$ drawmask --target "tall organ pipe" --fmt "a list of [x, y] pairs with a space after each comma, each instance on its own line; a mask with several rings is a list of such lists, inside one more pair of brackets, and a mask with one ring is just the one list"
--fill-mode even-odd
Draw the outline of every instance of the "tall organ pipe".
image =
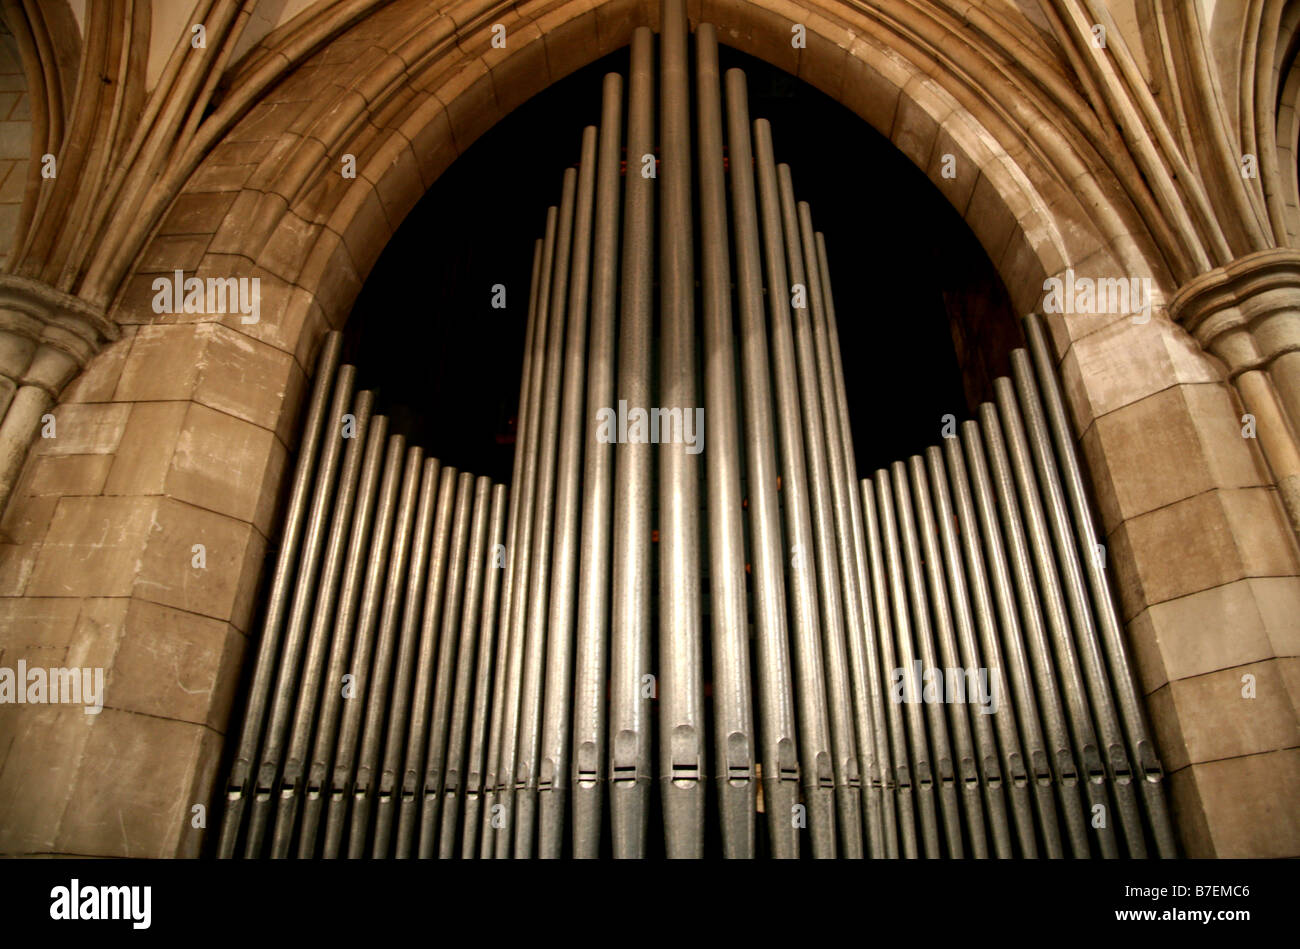
[[714, 739], [713, 772], [717, 789], [723, 852], [725, 857], [748, 858], [754, 855], [756, 785], [754, 779], [754, 731], [749, 658], [747, 600], [740, 477], [739, 423], [736, 400], [735, 351], [731, 307], [731, 276], [723, 160], [722, 107], [716, 35], [712, 26], [704, 23], [697, 30], [697, 67], [698, 137], [701, 219], [704, 427], [697, 438], [708, 432], [708, 451], [705, 457], [710, 594]]
[[[893, 623], [887, 563], [876, 498], [876, 487], [871, 480], [861, 480], [861, 502], [872, 595], [876, 611], [876, 624], [882, 669], [892, 670], [899, 668], [893, 638]], [[907, 733], [901, 703], [895, 702], [892, 698], [886, 705], [891, 757], [896, 779], [897, 824], [901, 857], [913, 860], [919, 856], [920, 846], [917, 834], [917, 809], [920, 804], [915, 783], [915, 773], [909, 756]]]
[[252, 803], [245, 855], [251, 857], [261, 854], [279, 782], [279, 771], [299, 677], [302, 652], [307, 643], [309, 621], [316, 592], [319, 567], [326, 543], [327, 525], [343, 448], [342, 423], [350, 404], [355, 377], [355, 367], [345, 365], [338, 371], [330, 412], [322, 438], [321, 451], [293, 597], [285, 632], [266, 734], [260, 756], [256, 790]]
[[572, 845], [575, 858], [595, 858], [599, 853], [603, 798], [607, 786], [603, 776], [607, 734], [606, 678], [607, 674], [610, 591], [610, 542], [614, 444], [597, 438], [601, 410], [615, 410], [616, 306], [622, 100], [622, 76], [613, 73], [605, 75], [597, 162], [590, 315], [590, 345], [587, 360], [587, 414], [585, 420], [582, 530], [576, 633], [573, 712]]
[[995, 405], [985, 403], [980, 406], [980, 421], [985, 440], [993, 486], [997, 494], [1000, 517], [1007, 541], [1007, 552], [1021, 609], [1025, 637], [1057, 783], [1057, 792], [1073, 855], [1086, 858], [1090, 852], [1079, 786], [1080, 777], [1058, 684], [1055, 678], [1038, 592], [1034, 582], [1025, 530], [1018, 507], [1014, 479]]
[[[884, 556], [888, 577], [890, 602], [893, 608], [893, 627], [898, 665], [905, 675], [910, 675], [918, 658], [912, 635], [912, 622], [909, 616], [904, 554], [900, 541], [896, 500], [900, 505], [904, 499], [901, 495], [902, 486], [896, 486], [890, 471], [879, 469], [874, 477]], [[935, 798], [935, 768], [920, 701], [916, 698], [905, 702], [908, 737], [911, 756], [911, 769], [922, 845], [927, 859], [941, 856]]]
[[229, 858], [234, 856], [262, 732], [279, 655], [281, 635], [298, 558], [299, 546], [305, 526], [316, 458], [327, 423], [327, 410], [341, 353], [342, 335], [332, 331], [324, 339], [316, 362], [314, 379], [284, 522], [284, 531], [268, 598], [249, 695], [231, 772], [227, 782], [223, 817], [217, 851], [219, 857]]
[[[778, 858], [797, 858], [799, 838], [793, 817], [799, 802], [799, 745], [795, 730], [793, 689], [787, 625], [775, 431], [763, 297], [763, 285], [747, 93], [743, 71], [732, 69], [726, 73], [727, 125], [736, 256], [736, 273], [745, 442], [758, 682], [759, 758], [763, 766], [762, 787], [772, 854]], [[809, 778], [816, 778], [816, 761], [810, 760]]]
[[[924, 668], [940, 669], [927, 599], [911, 493], [905, 463], [897, 461], [890, 466], [896, 505], [898, 532], [901, 543], [902, 566], [910, 600], [912, 643]], [[934, 772], [940, 815], [942, 819], [949, 857], [961, 857], [963, 852], [955, 772], [947, 724], [941, 703], [925, 702], [919, 692], [907, 696], [912, 689], [904, 688], [906, 701], [922, 703], [928, 724], [930, 761]], [[904, 667], [904, 676], [918, 688], [922, 685], [913, 678], [913, 667]]]
[[[778, 475], [784, 496], [785, 533], [789, 547], [789, 585], [792, 619], [801, 770], [812, 854], [820, 859], [836, 857], [835, 805], [845, 797], [836, 791], [836, 776], [841, 772], [842, 716], [836, 720], [836, 733], [831, 730], [829, 700], [843, 700], [838, 687], [828, 701], [827, 675], [823, 662], [821, 613], [818, 601], [819, 588], [800, 407], [798, 376], [791, 325], [790, 301], [778, 182], [768, 121], [760, 119], [754, 125], [764, 256], [772, 330], [772, 383], [780, 453]], [[841, 736], [832, 746], [832, 735]]]
[[1106, 789], [1107, 777], [1101, 758], [1082, 674], [1066, 614], [1066, 608], [1034, 471], [1026, 443], [1026, 437], [1010, 379], [1003, 377], [995, 380], [995, 391], [1031, 551], [1036, 569], [1037, 587], [1053, 649], [1054, 666], [1060, 677], [1072, 740], [1082, 766], [1080, 777], [1088, 802], [1088, 814], [1094, 817], [1100, 813], [1104, 819], [1085, 821], [1095, 831], [1097, 843], [1103, 857], [1112, 858], [1119, 856], [1113, 823], [1109, 818], [1110, 802]]
[[[1002, 673], [995, 635], [991, 636], [994, 653], [982, 657], [962, 557], [957, 520], [948, 486], [949, 473], [945, 470], [943, 454], [937, 446], [931, 446], [926, 454], [930, 486], [934, 501], [933, 512], [943, 550], [943, 566], [949, 586], [947, 601], [950, 605], [960, 663], [966, 670], [980, 670], [987, 678], [992, 713], [972, 709], [970, 716], [981, 781], [984, 788], [994, 855], [1004, 860], [1014, 855], [1006, 802], [1007, 795], [1012, 796], [1013, 806], [1022, 806], [1031, 848], [1033, 841], [1027, 784], [1022, 766], [1014, 773], [1002, 764], [992, 718], [999, 716], [1008, 721], [1014, 733], [1014, 713], [1001, 701], [1005, 693], [998, 678]], [[945, 439], [945, 443], [956, 448], [960, 459], [960, 446], [956, 437]], [[1010, 745], [1018, 761], [1020, 756], [1017, 736]], [[988, 609], [986, 589], [977, 608]], [[964, 541], [968, 528], [962, 525], [960, 532]], [[980, 620], [986, 624], [991, 612]], [[975, 583], [984, 583], [982, 574]]]
[[[652, 781], [650, 758], [650, 692], [642, 678], [650, 674], [650, 602], [651, 542], [650, 515], [653, 488], [652, 445], [619, 439], [615, 455], [615, 471], [610, 639], [611, 645], [609, 733], [610, 803], [614, 857], [621, 858], [644, 857], [648, 824], [649, 789]], [[629, 173], [625, 177], [618, 372], [619, 406], [649, 407], [651, 399], [650, 376], [653, 286], [653, 181], [639, 172], [645, 155], [652, 159], [653, 111], [652, 33], [643, 26], [634, 31], [631, 52], [627, 149]]]
[[1031, 674], [1009, 569], [1001, 535], [1001, 528], [979, 424], [973, 420], [962, 424], [962, 439], [965, 447], [987, 572], [993, 590], [1011, 694], [1015, 701], [1029, 778], [1032, 783], [1042, 848], [1048, 858], [1060, 858], [1064, 856], [1053, 792], [1053, 772], [1048, 756]]
[[1132, 772], [1097, 635], [1097, 631], [1073, 536], [1059, 471], [1028, 353], [1018, 348], [1011, 355], [1015, 387], [1051, 530], [1052, 542], [1061, 571], [1079, 658], [1083, 665], [1088, 698], [1096, 717], [1096, 724], [1104, 746], [1102, 756], [1116, 801], [1129, 853], [1136, 857], [1146, 857], [1146, 845]]
[[1104, 748], [1103, 761], [1115, 797], [1128, 850], [1132, 857], [1145, 857], [1147, 853], [1133, 774], [1098, 640], [1096, 627], [1076, 548], [1057, 464], [1054, 457], [1046, 420], [1027, 352], [1018, 349], [1012, 352], [1012, 365], [1016, 388], [1051, 528], [1053, 547], [1062, 572], [1079, 657], [1083, 665], [1088, 694]]
[[[669, 858], [701, 856], [704, 830], [704, 724], [700, 587], [698, 455], [689, 453], [682, 440], [655, 446], [659, 461], [659, 777], [666, 849]], [[685, 414], [696, 405], [689, 79], [687, 64], [687, 18], [684, 0], [663, 0], [661, 7], [660, 127], [661, 159], [658, 181], [662, 218], [660, 230], [660, 405]]]
[[[359, 755], [353, 784], [348, 853], [349, 858], [359, 858], [365, 855], [382, 748], [385, 713], [391, 702], [393, 660], [397, 645], [403, 593], [407, 577], [413, 526], [422, 479], [423, 451], [417, 446], [408, 447], [388, 566], [379, 630], [370, 676], [364, 692], [366, 708]], [[430, 488], [436, 483], [430, 478]]]
[[371, 663], [375, 648], [375, 634], [380, 612], [383, 580], [397, 507], [405, 444], [405, 436], [397, 433], [389, 438], [373, 530], [371, 536], [350, 671], [350, 699], [344, 706], [343, 718], [337, 739], [326, 820], [324, 856], [331, 859], [340, 856], [358, 759], [358, 750], [364, 713], [368, 704], [366, 697], [372, 692], [373, 678]]
[[508, 858], [513, 850], [517, 856], [531, 856], [535, 818], [539, 734], [542, 722], [541, 711], [551, 565], [561, 401], [568, 371], [582, 372], [581, 364], [573, 365], [566, 360], [566, 324], [570, 269], [573, 249], [577, 178], [574, 168], [565, 170], [550, 303], [551, 313], [539, 436], [529, 588], [532, 592], [525, 613], [524, 658], [516, 724], [513, 801], [504, 814], [505, 833], [497, 837], [497, 858]]
[[427, 734], [420, 794], [418, 854], [420, 858], [433, 858], [437, 847], [444, 771], [451, 703], [454, 691], [454, 666], [463, 618], [461, 607], [465, 592], [475, 476], [468, 472], [461, 472], [457, 483], [455, 512], [447, 561], [447, 573], [441, 627], [438, 637], [438, 656], [433, 678], [434, 692]]
[[[497, 735], [496, 748], [489, 747], [489, 762], [495, 762], [495, 779], [492, 785], [492, 798], [484, 802], [481, 855], [486, 858], [497, 856], [499, 849], [509, 850], [509, 814], [513, 801], [514, 770], [517, 734], [520, 678], [522, 673], [524, 622], [527, 600], [532, 541], [534, 489], [536, 483], [541, 401], [547, 356], [547, 335], [550, 313], [550, 292], [555, 254], [559, 209], [552, 206], [548, 211], [537, 292], [531, 373], [526, 397], [528, 414], [522, 440], [516, 440], [516, 453], [523, 452], [523, 469], [516, 480], [519, 508], [517, 530], [510, 553], [514, 564], [509, 614], [502, 617], [508, 639], [498, 647], [506, 649], [501, 691], [494, 707], [500, 707], [500, 729], [494, 728]], [[507, 834], [503, 843], [496, 832], [499, 828]]]
[[[937, 649], [937, 664], [931, 668], [945, 670], [947, 675], [961, 675], [962, 688], [966, 689], [969, 682], [962, 670], [964, 665], [959, 659], [933, 508], [931, 503], [929, 481], [921, 456], [912, 456], [908, 462], [916, 532], [921, 546], [919, 567], [923, 567], [929, 590], [929, 624], [933, 639], [931, 650]], [[944, 682], [943, 699], [949, 710], [948, 727], [957, 795], [960, 799], [972, 855], [977, 858], [987, 858], [989, 854], [984, 821], [984, 804], [971, 729], [964, 706], [972, 699], [968, 692], [959, 696], [965, 702], [950, 701], [949, 685]], [[956, 849], [950, 840], [949, 854], [961, 853], [961, 834], [958, 826]], [[919, 577], [914, 580], [918, 596], [924, 601], [925, 587]], [[990, 812], [1001, 799], [989, 797]], [[975, 671], [977, 663], [966, 667]], [[942, 706], [936, 709], [942, 718]]]

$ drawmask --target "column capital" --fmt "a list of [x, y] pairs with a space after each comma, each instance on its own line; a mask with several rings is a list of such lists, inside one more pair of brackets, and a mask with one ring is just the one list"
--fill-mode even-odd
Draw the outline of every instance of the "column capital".
[[52, 398], [57, 398], [64, 385], [84, 367], [105, 342], [119, 338], [120, 330], [102, 308], [39, 281], [13, 274], [0, 274], [0, 373], [19, 385], [33, 385], [45, 390]]
[[1300, 351], [1300, 251], [1287, 248], [1274, 248], [1242, 256], [1226, 265], [1200, 274], [1178, 289], [1169, 301], [1169, 315], [1191, 333], [1206, 351], [1213, 353], [1227, 364], [1231, 377], [1252, 369], [1266, 368], [1283, 353]]

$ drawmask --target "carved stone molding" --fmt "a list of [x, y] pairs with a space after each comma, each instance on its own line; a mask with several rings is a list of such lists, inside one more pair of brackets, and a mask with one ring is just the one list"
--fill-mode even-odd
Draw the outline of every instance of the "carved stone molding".
[[17, 386], [32, 385], [45, 390], [53, 400], [63, 388], [89, 361], [105, 342], [119, 338], [121, 332], [101, 308], [35, 280], [11, 274], [0, 274], [0, 374]]
[[1282, 354], [1300, 351], [1300, 252], [1291, 249], [1275, 248], [1246, 255], [1225, 266], [1201, 274], [1180, 288], [1170, 300], [1169, 315], [1192, 333], [1206, 351], [1214, 353], [1227, 364], [1232, 378], [1251, 369], [1265, 369]]

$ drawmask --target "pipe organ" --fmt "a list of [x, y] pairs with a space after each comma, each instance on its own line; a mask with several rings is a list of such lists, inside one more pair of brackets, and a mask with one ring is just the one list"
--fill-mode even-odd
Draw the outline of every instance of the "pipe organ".
[[744, 74], [719, 71], [715, 30], [703, 23], [690, 41], [683, 0], [666, 0], [655, 72], [651, 31], [635, 32], [629, 74], [605, 77], [600, 127], [588, 127], [534, 252], [512, 478], [508, 487], [443, 464], [390, 429], [331, 333], [320, 352], [227, 791], [217, 854], [253, 857], [698, 857], [1138, 857], [1176, 853], [1158, 764], [1042, 320], [1026, 319], [1027, 344], [976, 419], [947, 426], [935, 447], [858, 478], [844, 377], [875, 354], [842, 353], [824, 241], [775, 151], [770, 125], [749, 115]]

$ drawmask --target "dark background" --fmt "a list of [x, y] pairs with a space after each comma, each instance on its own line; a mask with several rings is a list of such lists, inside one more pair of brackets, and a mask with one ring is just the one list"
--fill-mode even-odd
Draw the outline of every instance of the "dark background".
[[[609, 71], [627, 72], [627, 48], [595, 62], [537, 95], [480, 138], [437, 182], [405, 220], [370, 274], [349, 321], [346, 357], [359, 366], [362, 387], [378, 387], [380, 408], [399, 430], [450, 465], [509, 482], [533, 245], [543, 232], [547, 206], [559, 203], [562, 172], [578, 160], [582, 127], [599, 121], [602, 76]], [[1019, 334], [1001, 283], [970, 229], [937, 189], [889, 141], [848, 110], [803, 82], [746, 54], [722, 46], [720, 67], [738, 66], [748, 73], [751, 115], [772, 123], [777, 161], [791, 165], [797, 198], [811, 204], [815, 229], [825, 232], [860, 476], [937, 442], [943, 413], [969, 418], [970, 402], [987, 397], [989, 372], [1005, 373], [1005, 352], [980, 351], [963, 384], [953, 339], [973, 310], [998, 323], [1000, 335], [1018, 344]], [[507, 309], [491, 308], [491, 286], [507, 286]]]

